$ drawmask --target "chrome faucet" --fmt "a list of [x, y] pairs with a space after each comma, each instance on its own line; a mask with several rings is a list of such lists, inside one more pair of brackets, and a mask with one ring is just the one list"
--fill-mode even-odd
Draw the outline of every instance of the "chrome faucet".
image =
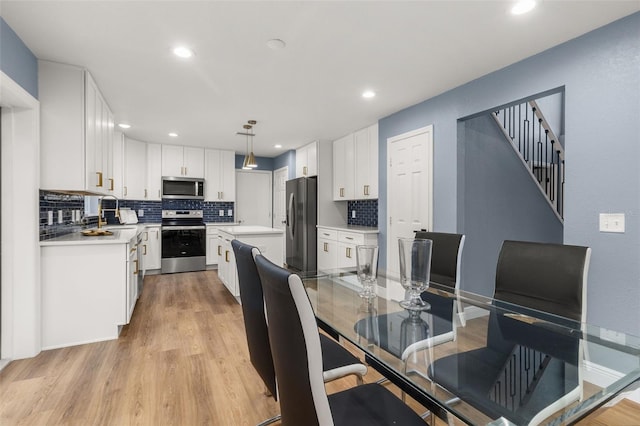
[[[98, 229], [101, 229], [102, 225], [106, 224], [107, 222], [102, 220], [102, 216], [104, 211], [114, 211], [116, 219], [117, 218], [119, 218], [119, 201], [115, 196], [111, 195], [108, 194], [100, 198], [98, 204]], [[115, 209], [103, 209], [102, 204], [103, 200], [108, 197], [112, 198], [115, 200], [116, 204]]]

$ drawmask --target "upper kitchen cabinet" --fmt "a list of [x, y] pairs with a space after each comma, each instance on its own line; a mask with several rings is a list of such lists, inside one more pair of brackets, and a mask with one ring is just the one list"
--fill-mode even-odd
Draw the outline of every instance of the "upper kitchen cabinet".
[[378, 125], [377, 123], [359, 131], [354, 134], [355, 155], [354, 160], [355, 179], [354, 194], [355, 199], [378, 199]]
[[205, 169], [204, 173], [205, 183], [205, 201], [218, 201], [235, 202], [235, 151], [228, 151], [209, 149], [205, 149]]
[[146, 187], [147, 175], [147, 143], [124, 137], [124, 177], [123, 198], [131, 200], [144, 200], [148, 195], [148, 191]]
[[85, 192], [97, 194], [113, 194], [116, 187], [113, 161], [109, 161], [114, 133], [114, 125], [113, 115], [89, 72], [79, 67], [39, 60], [39, 98], [41, 110], [41, 189]]
[[198, 178], [204, 178], [204, 148], [189, 147], [185, 146], [162, 145], [162, 176], [172, 176]]
[[161, 159], [162, 157], [162, 145], [153, 143], [147, 143], [146, 148], [147, 173], [146, 180], [146, 195], [145, 199], [148, 200], [161, 201], [162, 171], [161, 167], [162, 165]]
[[296, 177], [303, 177], [318, 176], [318, 141], [315, 141], [296, 150]]
[[333, 142], [333, 198], [335, 201], [346, 200], [354, 199], [355, 174], [354, 167], [354, 135], [350, 134]]
[[334, 141], [333, 154], [334, 161], [333, 178], [333, 201], [347, 200], [378, 199], [378, 123]]

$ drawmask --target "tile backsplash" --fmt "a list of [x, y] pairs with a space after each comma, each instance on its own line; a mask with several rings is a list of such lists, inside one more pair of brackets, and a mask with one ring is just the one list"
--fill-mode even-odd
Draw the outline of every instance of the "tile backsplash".
[[[40, 240], [45, 240], [61, 236], [70, 233], [97, 226], [97, 217], [85, 218], [84, 195], [63, 194], [45, 191], [40, 191], [39, 201], [40, 209], [39, 222]], [[205, 222], [221, 222], [225, 223], [234, 222], [235, 207], [233, 202], [206, 202], [198, 200], [170, 200], [156, 201], [118, 200], [119, 208], [129, 208], [139, 213], [142, 209], [143, 215], [138, 215], [138, 223], [160, 223], [162, 210], [180, 210], [203, 209]], [[120, 224], [113, 211], [105, 211], [104, 215], [108, 224]], [[105, 199], [103, 206], [108, 209], [115, 209], [115, 199]], [[49, 211], [53, 216], [53, 225], [48, 225]], [[58, 223], [58, 211], [62, 211], [62, 223]], [[221, 210], [224, 216], [219, 216]], [[76, 216], [75, 212], [79, 212]]]
[[[352, 225], [376, 227], [378, 226], [378, 200], [365, 200], [347, 201], [347, 221], [348, 225]], [[352, 215], [355, 210], [355, 219]]]

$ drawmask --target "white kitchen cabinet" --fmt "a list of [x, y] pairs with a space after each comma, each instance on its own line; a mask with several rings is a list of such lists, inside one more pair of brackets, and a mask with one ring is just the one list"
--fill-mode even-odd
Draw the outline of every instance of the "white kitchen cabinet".
[[124, 177], [123, 198], [131, 200], [144, 200], [145, 198], [147, 175], [147, 152], [146, 143], [125, 137], [124, 148]]
[[142, 243], [143, 267], [145, 271], [156, 270], [161, 269], [161, 238], [162, 238], [160, 225], [148, 225], [144, 231], [143, 230]]
[[113, 174], [112, 175], [113, 182], [109, 182], [114, 188], [111, 194], [119, 199], [123, 198], [124, 174], [124, 134], [118, 131], [114, 131], [114, 135], [111, 142], [111, 158]]
[[146, 163], [147, 165], [146, 170], [147, 174], [146, 179], [146, 200], [161, 201], [162, 172], [161, 168], [162, 164], [161, 162], [162, 156], [162, 144], [146, 143]]
[[334, 141], [333, 196], [334, 201], [349, 200], [378, 199], [378, 123]]
[[315, 141], [296, 150], [296, 177], [304, 177], [317, 176], [318, 172], [318, 141]]
[[134, 237], [121, 243], [112, 243], [45, 245], [41, 246], [42, 308], [42, 349], [50, 349], [118, 338], [120, 326], [128, 323], [137, 297], [137, 279], [135, 275], [137, 259], [134, 251], [136, 238]]
[[143, 266], [139, 264], [138, 255], [137, 237], [133, 237], [127, 245], [128, 251], [126, 289], [126, 324], [130, 322], [138, 297], [138, 278], [139, 270]]
[[209, 149], [205, 149], [205, 169], [204, 173], [205, 183], [205, 201], [216, 201], [235, 202], [235, 180], [236, 176], [235, 169], [235, 151], [228, 151]]
[[318, 244], [317, 251], [317, 267], [318, 271], [325, 271], [335, 269], [338, 262], [337, 231], [324, 229], [317, 229], [317, 240]]
[[359, 131], [354, 134], [354, 143], [355, 147], [354, 164], [355, 175], [354, 196], [355, 199], [378, 199], [378, 125], [377, 123]]
[[346, 228], [318, 226], [318, 270], [330, 270], [338, 268], [354, 268], [356, 265], [356, 245], [377, 245], [377, 229], [362, 227], [350, 227]]
[[354, 135], [350, 134], [333, 142], [333, 199], [336, 201], [348, 200], [353, 199], [354, 195], [355, 175], [354, 166]]
[[83, 191], [98, 194], [111, 194], [112, 172], [108, 169], [112, 166], [109, 162], [109, 139], [113, 134], [113, 115], [89, 72], [79, 67], [45, 61], [39, 61], [38, 81], [40, 109], [40, 155], [45, 160], [41, 162], [41, 189], [50, 190]]
[[235, 239], [258, 248], [263, 256], [275, 264], [281, 266], [284, 264], [283, 254], [284, 250], [284, 243], [283, 230], [261, 226], [239, 226], [223, 227], [219, 229], [219, 239], [221, 246], [220, 250], [222, 255], [219, 260], [218, 269], [218, 274], [222, 282], [232, 295], [238, 299], [240, 295], [239, 290], [235, 257], [231, 244], [231, 241]]
[[171, 176], [198, 178], [204, 178], [204, 148], [190, 147], [186, 146], [162, 145], [162, 176]]

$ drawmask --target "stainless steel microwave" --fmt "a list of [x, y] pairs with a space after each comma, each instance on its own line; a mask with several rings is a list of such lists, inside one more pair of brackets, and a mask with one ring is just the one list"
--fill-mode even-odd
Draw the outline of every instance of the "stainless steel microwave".
[[204, 200], [204, 179], [195, 178], [173, 177], [162, 177], [162, 199], [189, 199]]

